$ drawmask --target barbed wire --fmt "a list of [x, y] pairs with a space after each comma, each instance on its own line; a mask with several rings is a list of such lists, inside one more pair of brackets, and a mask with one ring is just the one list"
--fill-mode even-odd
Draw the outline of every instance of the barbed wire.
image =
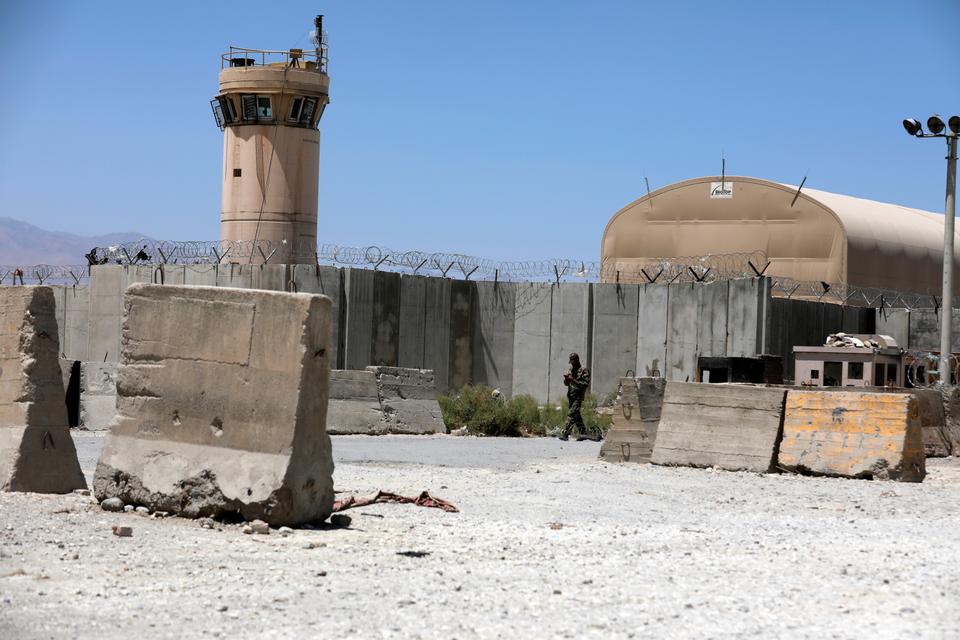
[[705, 282], [757, 274], [756, 270], [749, 267], [751, 260], [762, 265], [767, 260], [763, 252], [753, 252], [656, 258], [632, 262], [628, 265], [610, 264], [603, 266], [598, 262], [563, 258], [519, 261], [501, 261], [451, 252], [401, 251], [379, 246], [352, 247], [330, 244], [323, 245], [279, 243], [264, 241], [142, 241], [95, 248], [87, 257], [90, 264], [132, 264], [141, 263], [204, 264], [246, 263], [261, 264], [292, 262], [358, 266], [417, 274], [434, 274], [476, 279], [558, 281], [563, 278], [578, 278], [585, 281], [638, 282]]
[[[88, 275], [89, 266], [104, 264], [157, 264], [198, 265], [310, 263], [466, 279], [558, 284], [571, 281], [631, 284], [707, 283], [766, 275], [770, 262], [763, 251], [654, 258], [600, 262], [562, 258], [518, 261], [504, 261], [451, 252], [401, 251], [379, 246], [353, 247], [331, 244], [317, 246], [310, 242], [290, 243], [265, 241], [165, 241], [141, 240], [105, 247], [96, 247], [86, 255], [87, 265], [0, 266], [0, 284], [16, 283], [79, 284]], [[802, 281], [770, 275], [772, 294], [777, 297], [881, 308], [938, 309], [941, 301], [931, 293], [914, 293], [833, 283]], [[527, 288], [517, 292], [518, 296], [537, 298], [541, 295], [537, 289]]]
[[[928, 351], [907, 348], [904, 352], [904, 364], [906, 381], [912, 386], [918, 388], [936, 388], [940, 383], [939, 370], [941, 358], [939, 354]], [[949, 355], [948, 366], [952, 374], [953, 379], [960, 379], [960, 358], [956, 355]]]
[[80, 284], [88, 278], [88, 265], [50, 265], [42, 264], [27, 266], [0, 266], [0, 285], [33, 284], [65, 284], [76, 285]]

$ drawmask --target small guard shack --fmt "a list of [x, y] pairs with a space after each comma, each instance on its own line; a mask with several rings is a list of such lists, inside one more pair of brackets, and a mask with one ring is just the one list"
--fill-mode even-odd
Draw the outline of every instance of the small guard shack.
[[829, 336], [824, 346], [797, 346], [793, 348], [795, 363], [795, 378], [797, 385], [808, 386], [868, 387], [875, 386], [904, 387], [904, 353], [892, 337], [883, 335], [857, 335], [838, 333]]

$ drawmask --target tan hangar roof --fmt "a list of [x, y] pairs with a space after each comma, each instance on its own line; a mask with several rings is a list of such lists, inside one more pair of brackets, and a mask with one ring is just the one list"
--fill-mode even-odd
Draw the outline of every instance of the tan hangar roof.
[[630, 267], [657, 258], [764, 251], [771, 264], [766, 274], [806, 281], [822, 281], [922, 293], [940, 291], [944, 217], [930, 212], [806, 188], [791, 206], [798, 187], [750, 177], [709, 176], [667, 185], [631, 203], [612, 216], [604, 231], [600, 250], [606, 281], [615, 268], [630, 271]]

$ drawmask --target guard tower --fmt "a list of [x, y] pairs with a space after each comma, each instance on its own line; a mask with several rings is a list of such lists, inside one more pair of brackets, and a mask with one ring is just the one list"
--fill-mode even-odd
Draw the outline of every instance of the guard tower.
[[217, 124], [224, 133], [224, 147], [221, 222], [221, 241], [238, 242], [225, 257], [228, 262], [285, 264], [314, 263], [316, 252], [319, 161], [319, 121], [329, 100], [328, 48], [321, 15], [315, 18], [314, 50], [291, 49], [286, 51], [257, 50], [233, 47], [220, 58], [219, 95], [210, 102]]

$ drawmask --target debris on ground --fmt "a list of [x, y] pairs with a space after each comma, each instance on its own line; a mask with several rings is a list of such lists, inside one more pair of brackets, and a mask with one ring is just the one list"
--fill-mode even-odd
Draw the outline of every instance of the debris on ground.
[[353, 520], [349, 516], [342, 514], [333, 514], [330, 518], [330, 523], [335, 527], [340, 528], [344, 528], [349, 527]]
[[101, 508], [107, 511], [119, 512], [123, 511], [125, 506], [123, 502], [120, 498], [116, 497], [104, 499], [100, 504]]
[[395, 503], [414, 504], [418, 506], [442, 509], [447, 512], [455, 513], [460, 512], [454, 505], [444, 500], [432, 496], [425, 490], [415, 497], [408, 497], [393, 493], [379, 490], [371, 494], [364, 496], [360, 496], [353, 494], [347, 495], [346, 497], [334, 500], [333, 512], [337, 512], [352, 508], [366, 506], [376, 503]]
[[133, 532], [132, 527], [124, 525], [112, 525], [112, 532], [115, 536], [122, 537], [131, 537]]
[[243, 526], [242, 532], [245, 534], [253, 534], [268, 535], [270, 531], [269, 525], [265, 522], [261, 520], [255, 520]]

